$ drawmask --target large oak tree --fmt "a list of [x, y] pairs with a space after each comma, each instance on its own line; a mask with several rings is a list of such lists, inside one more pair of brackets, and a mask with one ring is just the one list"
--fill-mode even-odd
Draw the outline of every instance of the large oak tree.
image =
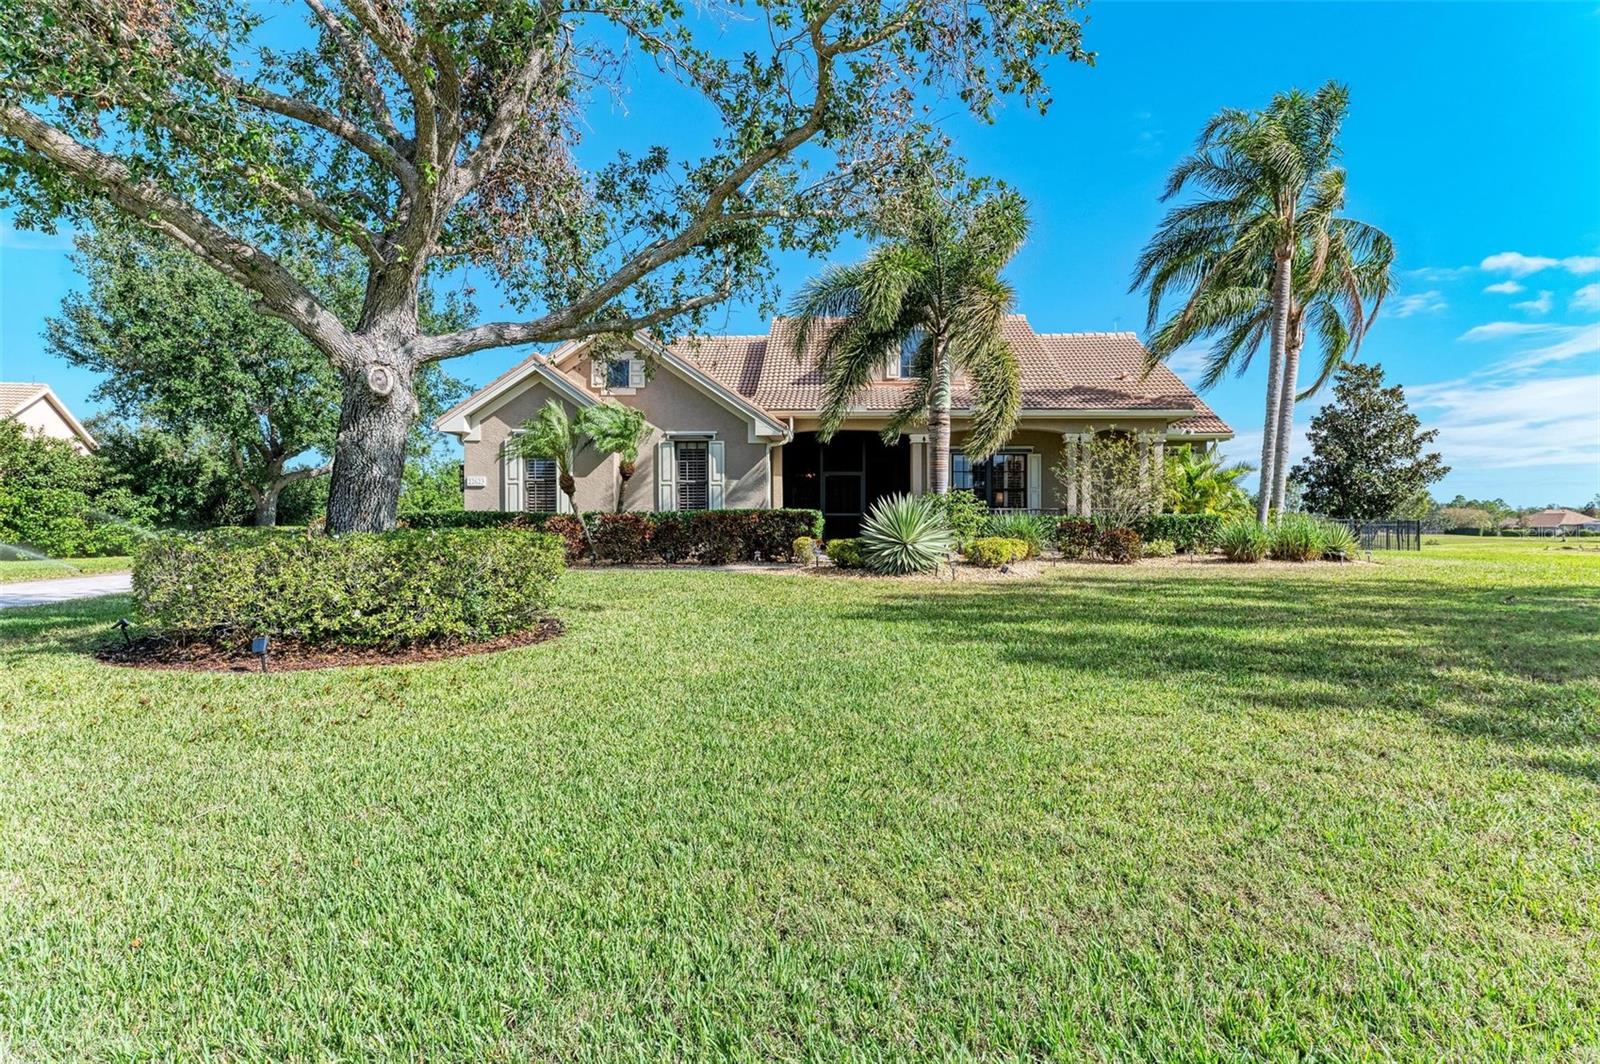
[[[327, 356], [340, 378], [341, 410], [327, 516], [334, 531], [392, 526], [420, 370], [431, 363], [492, 347], [690, 325], [705, 308], [739, 294], [773, 302], [771, 260], [775, 249], [824, 250], [855, 223], [927, 132], [923, 100], [952, 93], [983, 117], [1008, 93], [1041, 107], [1048, 102], [1041, 64], [1053, 54], [1086, 61], [1074, 0], [757, 0], [691, 9], [676, 0], [306, 0], [309, 30], [298, 48], [261, 32], [265, 7], [245, 0], [13, 0], [0, 6], [0, 203], [16, 207], [21, 224], [46, 226], [106, 202], [158, 230], [254, 294], [261, 311], [286, 320]], [[703, 151], [683, 156], [646, 141], [598, 166], [585, 166], [577, 142], [587, 111], [638, 76], [669, 81], [701, 101], [708, 133]], [[432, 271], [470, 264], [490, 272], [517, 317], [431, 335], [418, 316], [418, 291]], [[367, 275], [361, 310], [346, 320], [282, 264], [287, 242], [313, 225], [361, 255]]]

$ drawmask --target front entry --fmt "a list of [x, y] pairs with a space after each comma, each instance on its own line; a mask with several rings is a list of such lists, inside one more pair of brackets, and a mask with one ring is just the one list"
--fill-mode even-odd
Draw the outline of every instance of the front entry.
[[815, 433], [798, 433], [783, 449], [783, 507], [821, 509], [825, 520], [826, 538], [853, 537], [859, 533], [861, 520], [877, 500], [885, 496], [910, 491], [910, 447], [904, 436], [894, 445], [885, 445], [876, 432], [840, 431], [826, 444], [819, 443]]

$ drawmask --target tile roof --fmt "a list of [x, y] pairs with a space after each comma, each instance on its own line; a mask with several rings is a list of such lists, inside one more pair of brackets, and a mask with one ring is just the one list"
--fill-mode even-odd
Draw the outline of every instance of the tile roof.
[[45, 392], [47, 387], [40, 383], [0, 382], [0, 418], [15, 413]]
[[1527, 515], [1522, 520], [1527, 527], [1544, 528], [1554, 528], [1570, 524], [1583, 524], [1600, 520], [1582, 513], [1568, 509], [1550, 509]]
[[[1206, 434], [1231, 434], [1231, 430], [1164, 364], [1144, 373], [1146, 351], [1133, 332], [1069, 333], [1036, 333], [1022, 315], [1011, 315], [1003, 329], [1020, 362], [1024, 409], [1073, 411], [1193, 409], [1196, 414], [1172, 425], [1173, 430]], [[802, 357], [795, 356], [793, 319], [776, 318], [767, 335], [689, 337], [674, 343], [671, 349], [729, 388], [770, 413], [812, 413], [822, 406], [823, 386], [816, 362], [821, 340], [813, 335]], [[908, 385], [898, 381], [882, 381], [867, 387], [852, 406], [859, 411], [886, 412], [897, 408]], [[958, 408], [971, 405], [966, 378], [957, 375], [953, 399]]]

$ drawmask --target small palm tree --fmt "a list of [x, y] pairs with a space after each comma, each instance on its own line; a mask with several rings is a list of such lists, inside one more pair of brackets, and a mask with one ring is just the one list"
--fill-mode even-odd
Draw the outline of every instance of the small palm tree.
[[[1263, 112], [1224, 110], [1207, 125], [1193, 154], [1176, 167], [1163, 194], [1165, 201], [1193, 183], [1208, 195], [1170, 211], [1138, 259], [1132, 288], [1147, 287], [1152, 361], [1164, 360], [1185, 343], [1202, 336], [1217, 337], [1202, 389], [1215, 384], [1227, 371], [1243, 372], [1263, 340], [1271, 339], [1257, 520], [1265, 521], [1270, 508], [1282, 508], [1299, 362], [1308, 324], [1316, 328], [1324, 357], [1316, 388], [1356, 349], [1391, 284], [1393, 248], [1388, 236], [1370, 225], [1337, 216], [1345, 202], [1345, 172], [1338, 165], [1337, 134], [1348, 107], [1348, 92], [1332, 81], [1310, 96], [1297, 90], [1276, 96]], [[1173, 289], [1187, 293], [1179, 311], [1158, 325], [1162, 300]]]
[[1249, 504], [1249, 497], [1237, 482], [1252, 470], [1247, 463], [1224, 465], [1222, 457], [1194, 448], [1181, 448], [1167, 455], [1166, 472], [1168, 501], [1173, 512], [1183, 514], [1207, 514], [1230, 515], [1246, 509]]
[[619, 481], [616, 499], [616, 512], [622, 512], [626, 485], [636, 471], [640, 447], [649, 428], [642, 412], [613, 402], [607, 402], [583, 409], [578, 416], [579, 427], [601, 454], [619, 456]]
[[862, 264], [830, 267], [801, 287], [789, 310], [798, 321], [795, 337], [796, 353], [803, 353], [812, 335], [822, 335], [820, 365], [826, 390], [818, 435], [825, 442], [838, 430], [853, 399], [881, 375], [887, 359], [910, 352], [912, 386], [882, 434], [890, 443], [912, 424], [926, 418], [931, 446], [930, 469], [934, 493], [949, 491], [951, 395], [955, 372], [964, 370], [973, 388], [973, 422], [963, 449], [978, 460], [995, 452], [1010, 437], [1020, 409], [1020, 373], [1014, 353], [1004, 338], [1003, 325], [1015, 302], [1014, 290], [998, 275], [1024, 241], [1028, 228], [1024, 200], [1008, 190], [977, 201], [952, 202], [926, 187], [910, 192], [897, 215], [883, 225], [890, 240], [873, 250]]
[[577, 507], [575, 497], [576, 485], [573, 470], [576, 456], [589, 441], [578, 419], [570, 418], [562, 404], [550, 398], [534, 417], [523, 422], [520, 434], [513, 438], [508, 450], [518, 457], [550, 460], [556, 465], [558, 489], [567, 497], [571, 511], [577, 517], [592, 557], [597, 563], [598, 557], [587, 526]]

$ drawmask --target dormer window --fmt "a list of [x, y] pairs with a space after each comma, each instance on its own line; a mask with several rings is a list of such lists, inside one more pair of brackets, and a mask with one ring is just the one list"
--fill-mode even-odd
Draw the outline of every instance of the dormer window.
[[606, 388], [613, 390], [621, 389], [629, 387], [630, 367], [630, 360], [621, 359], [608, 362], [606, 373]]
[[926, 337], [925, 331], [919, 328], [914, 330], [903, 339], [897, 352], [890, 355], [886, 376], [892, 379], [908, 379], [916, 376], [917, 357]]
[[609, 360], [602, 357], [595, 357], [591, 362], [590, 382], [592, 388], [612, 393], [629, 394], [645, 385], [645, 368], [642, 358], [618, 357]]

